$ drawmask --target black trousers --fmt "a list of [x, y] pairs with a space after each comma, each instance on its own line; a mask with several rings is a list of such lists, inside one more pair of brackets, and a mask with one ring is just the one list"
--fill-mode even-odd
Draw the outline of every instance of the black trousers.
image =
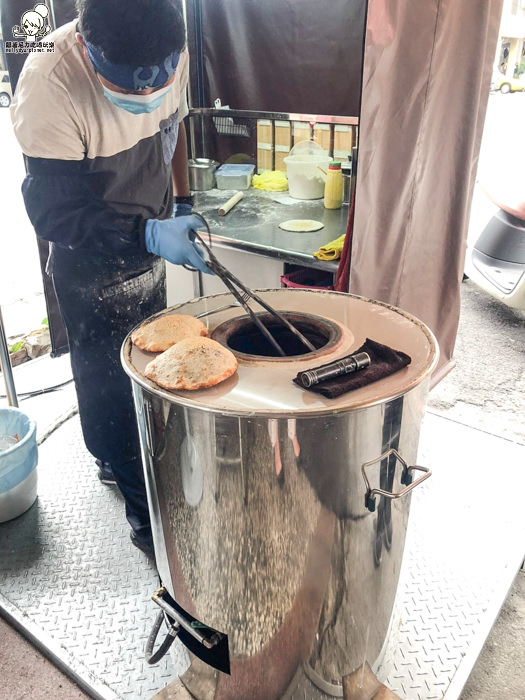
[[80, 418], [86, 447], [95, 458], [110, 463], [117, 483], [125, 499], [127, 520], [136, 532], [147, 536], [151, 530], [140, 450], [140, 446], [131, 389], [131, 381], [122, 368], [120, 357], [122, 343], [129, 331], [140, 322], [166, 307], [165, 261], [144, 251], [118, 257], [82, 250], [71, 250], [53, 244], [50, 257], [49, 271], [52, 276], [58, 302], [68, 337], [73, 375], [77, 392]]

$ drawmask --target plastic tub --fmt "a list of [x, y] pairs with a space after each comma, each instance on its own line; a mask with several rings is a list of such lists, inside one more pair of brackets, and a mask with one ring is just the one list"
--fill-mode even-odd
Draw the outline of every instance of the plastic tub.
[[317, 143], [310, 141], [300, 141], [291, 151], [289, 156], [283, 159], [287, 170], [289, 193], [291, 197], [304, 200], [319, 199], [323, 197], [327, 170], [331, 159], [326, 152]]
[[14, 437], [16, 441], [5, 449], [0, 449], [0, 522], [4, 522], [17, 517], [29, 509], [36, 499], [37, 495], [37, 475], [38, 451], [36, 439], [36, 423], [17, 408], [2, 408], [0, 412], [0, 435], [3, 439], [1, 445], [9, 444]]
[[287, 288], [318, 289], [322, 289], [333, 290], [333, 276], [331, 273], [316, 269], [301, 269], [286, 274], [280, 277], [281, 286]]
[[250, 187], [255, 166], [252, 164], [224, 164], [217, 169], [216, 174], [216, 183], [218, 189], [233, 190], [246, 190]]

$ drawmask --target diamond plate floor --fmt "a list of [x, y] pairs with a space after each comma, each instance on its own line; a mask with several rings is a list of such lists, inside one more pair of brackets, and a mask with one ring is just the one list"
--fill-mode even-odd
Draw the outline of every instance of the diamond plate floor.
[[[100, 485], [93, 462], [84, 448], [77, 416], [66, 421], [39, 446], [39, 498], [33, 507], [18, 519], [0, 525], [0, 612], [51, 654], [57, 664], [97, 700], [149, 699], [185, 669], [188, 661], [183, 648], [178, 646], [156, 666], [149, 667], [144, 660], [144, 647], [157, 610], [150, 598], [158, 583], [156, 572], [143, 555], [131, 545], [122, 501], [116, 488]], [[516, 495], [525, 491], [525, 447], [428, 413], [422, 429], [419, 463], [432, 469], [433, 476], [414, 492], [406, 549], [391, 635], [379, 673], [389, 687], [406, 700], [457, 700], [524, 557], [525, 511]], [[324, 697], [302, 676], [290, 692], [291, 699]]]
[[418, 462], [433, 469], [433, 478], [423, 483], [412, 502], [408, 535], [392, 630], [382, 671], [388, 686], [403, 698], [414, 700], [457, 700], [525, 557], [525, 510], [519, 495], [525, 487], [525, 445], [508, 441], [428, 413], [423, 425]]
[[117, 488], [101, 485], [93, 459], [84, 448], [78, 417], [74, 417], [56, 430], [39, 448], [39, 485], [37, 502], [25, 514], [14, 520], [0, 525], [0, 607], [21, 627], [29, 626], [29, 631], [37, 640], [42, 636], [42, 646], [52, 648], [59, 665], [71, 670], [81, 686], [95, 697], [135, 699], [149, 698], [186, 668], [187, 658], [183, 649], [179, 648], [178, 669], [168, 655], [157, 666], [149, 666], [144, 659], [145, 644], [157, 612], [151, 597], [159, 582], [155, 567], [131, 543], [122, 500]]

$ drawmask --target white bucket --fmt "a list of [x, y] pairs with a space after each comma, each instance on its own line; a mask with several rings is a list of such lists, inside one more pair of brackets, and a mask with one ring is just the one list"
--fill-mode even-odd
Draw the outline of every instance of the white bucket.
[[[7, 438], [16, 438], [16, 442], [6, 449], [0, 450], [0, 523], [16, 518], [30, 508], [37, 496], [37, 475], [38, 451], [36, 439], [36, 423], [17, 408], [2, 408], [0, 412], [0, 436]], [[1, 444], [7, 444], [9, 440], [3, 440]]]
[[289, 193], [291, 197], [304, 200], [319, 199], [324, 196], [324, 189], [326, 177], [323, 171], [326, 171], [331, 160], [329, 156], [313, 154], [308, 155], [290, 155], [284, 159], [287, 170]]

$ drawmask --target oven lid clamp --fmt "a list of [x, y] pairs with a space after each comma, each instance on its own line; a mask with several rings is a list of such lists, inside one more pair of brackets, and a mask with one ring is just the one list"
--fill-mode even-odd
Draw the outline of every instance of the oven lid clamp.
[[[190, 615], [171, 597], [163, 585], [152, 595], [152, 599], [161, 609], [162, 618], [159, 614], [151, 632], [146, 651], [146, 660], [151, 664], [158, 662], [169, 648], [176, 637], [196, 656], [209, 665], [226, 674], [230, 674], [230, 659], [228, 641], [228, 635], [212, 628]], [[168, 624], [168, 634], [156, 653], [152, 655], [152, 649], [164, 616]]]

